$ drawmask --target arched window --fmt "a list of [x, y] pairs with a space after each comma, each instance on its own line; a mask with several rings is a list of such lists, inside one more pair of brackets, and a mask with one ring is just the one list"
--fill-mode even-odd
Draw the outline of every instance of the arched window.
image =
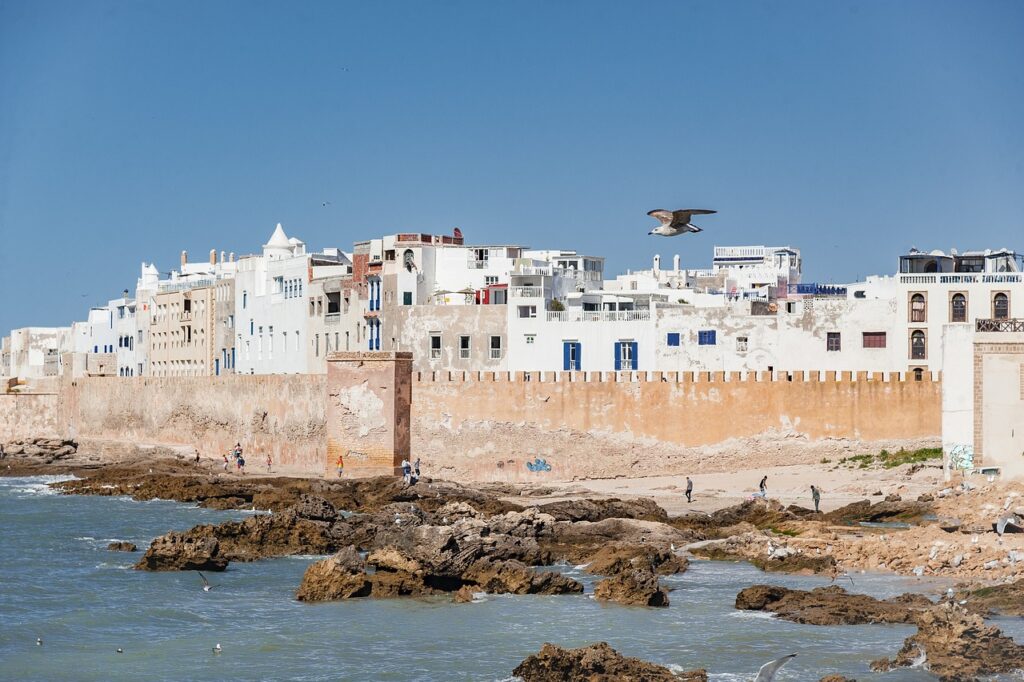
[[938, 272], [938, 262], [933, 260], [928, 262], [925, 267], [924, 270], [925, 273], [934, 273]]
[[953, 295], [951, 302], [951, 322], [967, 322], [967, 302], [966, 297], [962, 294], [958, 293]]
[[925, 332], [921, 330], [914, 330], [911, 335], [911, 359], [920, 360], [926, 359], [926, 339]]
[[923, 379], [924, 370], [921, 368], [915, 368], [913, 371], [915, 381], [922, 381]]
[[993, 298], [993, 318], [999, 320], [1005, 320], [1009, 318], [1009, 301], [1008, 296], [1004, 293], [997, 293]]
[[911, 296], [910, 305], [910, 322], [926, 322], [926, 305], [925, 296], [920, 293], [916, 293]]

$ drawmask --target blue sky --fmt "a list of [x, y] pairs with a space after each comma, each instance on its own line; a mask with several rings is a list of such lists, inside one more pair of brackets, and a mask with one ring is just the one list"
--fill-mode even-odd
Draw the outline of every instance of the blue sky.
[[[609, 273], [647, 266], [654, 252], [696, 267], [709, 262], [713, 244], [784, 243], [803, 248], [807, 280], [842, 281], [894, 270], [897, 254], [908, 248], [1024, 247], [1024, 2], [1004, 2], [476, 2], [82, 2], [0, 0], [0, 327], [65, 324], [134, 284], [143, 259], [170, 270], [183, 247], [199, 259], [211, 249], [256, 252], [278, 221], [312, 247], [350, 247], [353, 240], [404, 230], [446, 233], [458, 225], [473, 243], [517, 243], [606, 255]], [[672, 239], [648, 237], [650, 208], [718, 208], [701, 222], [705, 233]]]

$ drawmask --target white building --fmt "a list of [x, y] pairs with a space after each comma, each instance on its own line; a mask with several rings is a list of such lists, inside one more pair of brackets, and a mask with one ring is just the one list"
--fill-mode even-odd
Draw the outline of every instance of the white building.
[[314, 266], [346, 266], [351, 262], [339, 249], [332, 249], [324, 253], [308, 254], [302, 240], [287, 237], [280, 222], [259, 255], [246, 256], [239, 259], [235, 281], [234, 306], [236, 358], [235, 372], [245, 374], [313, 373], [320, 370], [321, 363], [312, 359], [308, 349], [318, 341], [310, 332], [318, 323], [309, 315], [310, 297], [309, 287]]
[[62, 371], [63, 355], [73, 350], [72, 327], [27, 327], [12, 330], [9, 337], [8, 350], [8, 377], [28, 379], [59, 375]]

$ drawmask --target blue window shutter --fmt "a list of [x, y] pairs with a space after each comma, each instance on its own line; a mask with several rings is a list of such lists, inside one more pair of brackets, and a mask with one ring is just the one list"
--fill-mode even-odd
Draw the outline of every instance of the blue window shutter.
[[712, 345], [716, 345], [716, 330], [711, 330], [709, 333], [709, 344]]
[[614, 367], [616, 371], [621, 371], [621, 342], [615, 342], [614, 346], [615, 352]]
[[215, 375], [219, 376], [220, 370], [220, 359], [215, 359]]
[[631, 355], [632, 365], [631, 369], [636, 370], [638, 369], [638, 342], [633, 341], [635, 342], [631, 342]]
[[563, 342], [563, 371], [570, 371], [570, 352], [571, 342]]
[[680, 346], [680, 333], [668, 333], [667, 338], [667, 346]]
[[582, 370], [582, 358], [581, 351], [582, 347], [581, 343], [577, 342], [576, 345], [576, 370]]
[[231, 368], [234, 368], [235, 366], [236, 355], [236, 351], [234, 347], [231, 350]]

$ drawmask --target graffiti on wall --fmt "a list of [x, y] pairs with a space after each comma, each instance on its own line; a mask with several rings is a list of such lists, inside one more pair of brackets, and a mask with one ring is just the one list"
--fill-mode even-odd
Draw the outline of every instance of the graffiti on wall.
[[949, 447], [949, 457], [950, 467], [954, 469], [961, 469], [965, 470], [974, 468], [974, 456], [973, 445], [965, 444], [955, 444]]
[[527, 461], [526, 464], [527, 469], [532, 472], [551, 472], [551, 466], [545, 459], [539, 458], [535, 458], [533, 462]]

